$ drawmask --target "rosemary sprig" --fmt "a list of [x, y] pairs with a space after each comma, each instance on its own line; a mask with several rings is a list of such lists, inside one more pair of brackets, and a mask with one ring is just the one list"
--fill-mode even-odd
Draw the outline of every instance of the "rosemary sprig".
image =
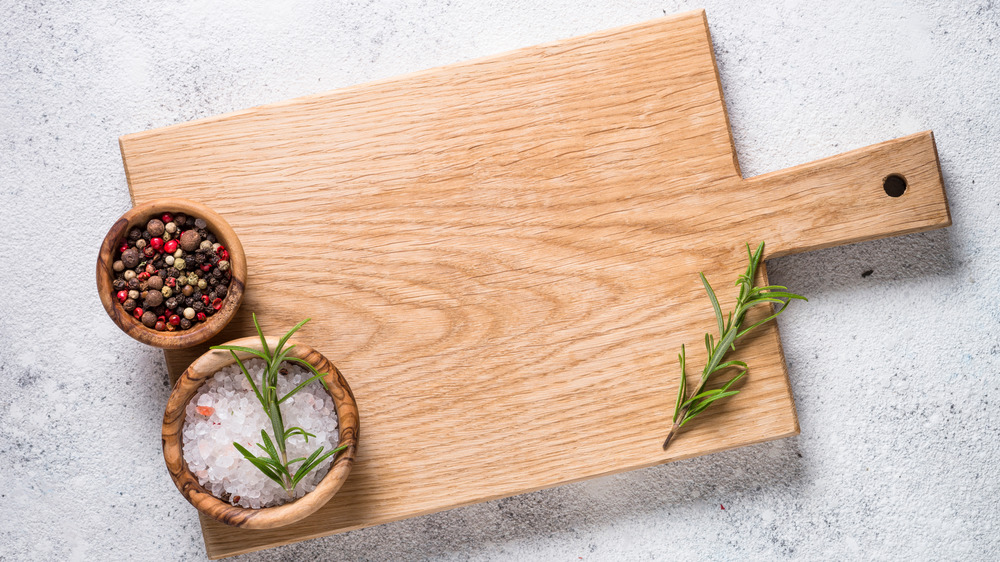
[[[746, 374], [748, 368], [745, 362], [735, 360], [723, 362], [726, 354], [735, 348], [736, 340], [781, 314], [793, 299], [808, 300], [803, 296], [789, 292], [786, 287], [774, 285], [759, 287], [754, 286], [756, 272], [762, 258], [765, 243], [761, 243], [754, 252], [747, 243], [749, 264], [745, 272], [739, 276], [735, 284], [740, 289], [735, 310], [724, 317], [716, 295], [703, 273], [698, 273], [714, 309], [719, 332], [718, 342], [712, 334], [706, 333], [705, 342], [708, 355], [699, 383], [691, 393], [687, 392], [685, 348], [682, 344], [679, 356], [681, 378], [673, 418], [673, 425], [663, 444], [665, 451], [680, 428], [703, 411], [715, 401], [737, 394], [739, 390], [730, 390], [733, 384]], [[782, 305], [776, 312], [744, 329], [743, 324], [747, 312], [755, 306], [772, 303]], [[713, 375], [732, 368], [740, 371], [721, 388], [705, 390]]]
[[[310, 383], [318, 380], [326, 387], [323, 375], [303, 359], [289, 355], [294, 346], [284, 347], [290, 337], [310, 319], [302, 320], [280, 339], [275, 349], [271, 352], [254, 313], [253, 322], [261, 342], [262, 351], [246, 347], [229, 345], [211, 346], [212, 350], [228, 350], [237, 362], [271, 423], [272, 434], [268, 435], [265, 429], [260, 430], [263, 443], [256, 443], [267, 455], [257, 456], [237, 442], [232, 443], [238, 451], [264, 474], [282, 486], [290, 498], [294, 496], [295, 487], [310, 472], [332, 455], [346, 448], [346, 444], [324, 453], [321, 446], [307, 457], [301, 457], [289, 460], [287, 456], [287, 440], [296, 435], [301, 436], [308, 444], [308, 438], [316, 436], [299, 427], [285, 428], [281, 412], [280, 404]], [[280, 367], [283, 361], [295, 362], [309, 369], [313, 376], [297, 386], [282, 397], [278, 397], [277, 383]], [[264, 360], [266, 365], [259, 387], [235, 352], [245, 352]], [[299, 462], [298, 469], [291, 466]]]

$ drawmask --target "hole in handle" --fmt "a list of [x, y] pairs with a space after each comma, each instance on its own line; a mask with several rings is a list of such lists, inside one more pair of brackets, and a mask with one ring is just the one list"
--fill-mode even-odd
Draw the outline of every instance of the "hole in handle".
[[890, 174], [883, 179], [883, 188], [886, 194], [891, 197], [899, 197], [903, 195], [907, 187], [907, 181], [901, 174]]

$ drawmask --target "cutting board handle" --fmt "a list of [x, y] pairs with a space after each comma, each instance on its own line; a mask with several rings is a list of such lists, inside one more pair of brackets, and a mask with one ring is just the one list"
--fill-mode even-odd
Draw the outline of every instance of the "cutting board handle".
[[[753, 239], [767, 241], [768, 257], [773, 257], [947, 226], [951, 224], [933, 133], [927, 131], [745, 180], [751, 199], [760, 203], [751, 214], [754, 224], [749, 227]], [[899, 192], [905, 181], [905, 191]]]

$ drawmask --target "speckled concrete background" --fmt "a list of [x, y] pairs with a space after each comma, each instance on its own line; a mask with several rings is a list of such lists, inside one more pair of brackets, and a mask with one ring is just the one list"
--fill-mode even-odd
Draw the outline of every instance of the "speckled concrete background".
[[158, 435], [168, 390], [161, 354], [127, 338], [111, 324], [96, 298], [92, 271], [97, 247], [107, 227], [130, 206], [116, 139], [119, 135], [702, 7], [708, 12], [740, 160], [746, 176], [763, 173], [929, 128], [936, 134], [955, 225], [949, 229], [771, 261], [772, 278], [812, 297], [780, 321], [802, 432], [799, 437], [307, 542], [245, 557], [249, 559], [441, 560], [836, 559], [997, 559], [1000, 555], [996, 472], [1000, 439], [1000, 298], [1000, 142], [1000, 9], [991, 2], [812, 3], [541, 1], [506, 2], [169, 2], [155, 7], [123, 0], [56, 2], [0, 0], [0, 486], [0, 560], [204, 559], [196, 512], [177, 494], [163, 466]]

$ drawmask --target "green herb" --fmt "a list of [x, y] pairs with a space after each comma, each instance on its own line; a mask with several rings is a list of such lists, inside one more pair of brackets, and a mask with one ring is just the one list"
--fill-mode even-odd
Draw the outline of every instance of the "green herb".
[[[253, 321], [261, 342], [262, 352], [248, 347], [227, 345], [213, 346], [210, 349], [229, 350], [245, 376], [271, 423], [272, 434], [268, 435], [265, 429], [260, 430], [263, 443], [256, 443], [267, 455], [257, 456], [235, 441], [234, 446], [243, 456], [263, 473], [276, 482], [293, 498], [296, 486], [305, 476], [329, 457], [346, 448], [346, 444], [324, 453], [321, 446], [307, 457], [301, 457], [289, 460], [286, 451], [286, 442], [291, 436], [301, 436], [308, 444], [308, 438], [316, 436], [299, 427], [285, 428], [281, 412], [280, 404], [310, 383], [318, 380], [326, 387], [323, 375], [305, 360], [289, 355], [294, 345], [284, 348], [289, 338], [310, 319], [302, 320], [280, 339], [274, 351], [270, 350], [254, 313]], [[314, 375], [283, 396], [278, 398], [277, 383], [280, 366], [283, 361], [295, 362], [309, 369]], [[255, 382], [242, 362], [236, 354], [237, 351], [251, 354], [265, 361], [266, 366], [259, 386]]]
[[[725, 355], [731, 350], [735, 350], [736, 340], [781, 314], [793, 299], [808, 300], [803, 296], [789, 292], [785, 286], [774, 286], [754, 287], [755, 276], [765, 247], [763, 241], [754, 252], [747, 243], [749, 264], [746, 270], [735, 283], [739, 290], [735, 311], [729, 313], [728, 318], [724, 317], [716, 295], [703, 273], [699, 274], [713, 307], [718, 325], [719, 337], [717, 342], [712, 334], [705, 334], [705, 343], [708, 354], [707, 362], [697, 387], [689, 394], [687, 388], [685, 357], [685, 349], [683, 344], [679, 356], [681, 378], [673, 418], [673, 425], [663, 445], [665, 451], [680, 428], [716, 401], [737, 394], [739, 390], [730, 390], [733, 384], [745, 375], [748, 368], [745, 362], [735, 360], [723, 362]], [[781, 305], [777, 311], [747, 328], [742, 327], [747, 312], [755, 306], [772, 303]], [[712, 376], [728, 369], [735, 369], [740, 371], [720, 388], [705, 390]]]

